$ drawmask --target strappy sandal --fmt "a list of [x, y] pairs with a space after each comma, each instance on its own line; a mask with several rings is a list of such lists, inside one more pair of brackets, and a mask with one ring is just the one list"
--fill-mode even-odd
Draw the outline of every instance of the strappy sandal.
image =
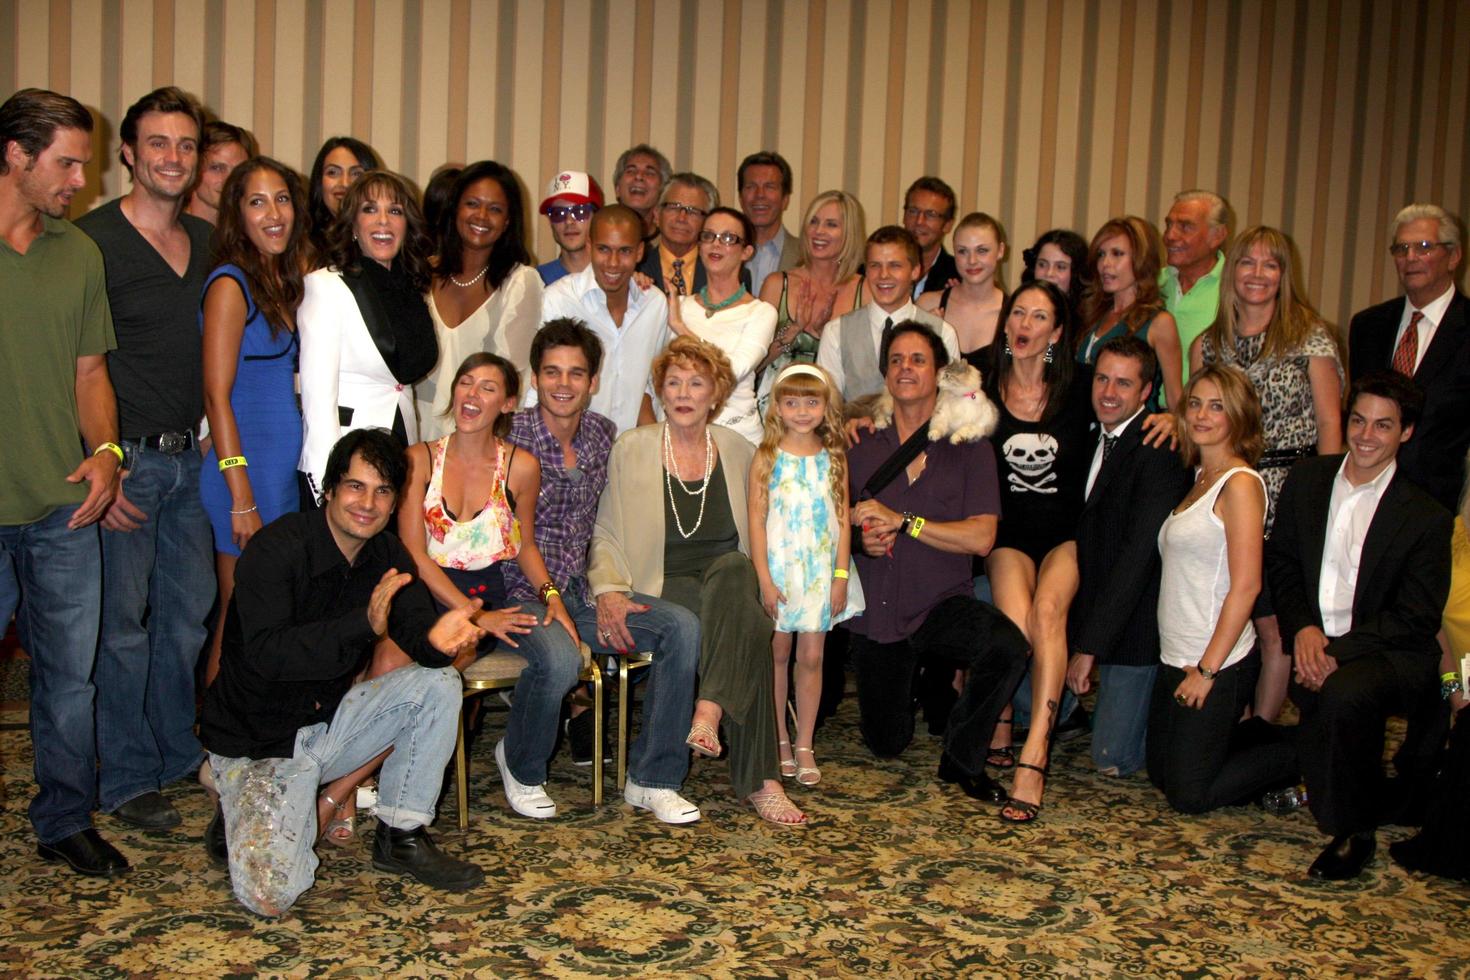
[[722, 747], [719, 738], [717, 728], [701, 721], [697, 721], [692, 724], [688, 735], [684, 743], [696, 753], [707, 758], [718, 758], [722, 752]]
[[[794, 758], [785, 752], [781, 751], [779, 755], [779, 767], [780, 775], [784, 778], [798, 777], [799, 770]], [[778, 750], [786, 750], [790, 750], [790, 743], [785, 740], [778, 740]]]
[[[1000, 818], [1005, 822], [1017, 824], [1025, 824], [1037, 820], [1043, 804], [1039, 802], [1034, 803], [1019, 799], [1012, 795], [1002, 806], [999, 812]], [[1042, 789], [1044, 794], [1046, 778], [1048, 774], [1047, 768], [1036, 766], [1028, 763], [1017, 761], [1014, 767], [1018, 769], [1027, 769], [1040, 773], [1043, 778]]]
[[1016, 756], [1013, 744], [1014, 737], [1013, 718], [1001, 718], [996, 723], [997, 733], [1003, 725], [1010, 737], [1006, 739], [1005, 744], [997, 746], [992, 744], [987, 750], [986, 765], [999, 769], [1006, 770], [1014, 768], [1016, 761]]
[[760, 818], [768, 822], [784, 827], [794, 827], [807, 825], [808, 818], [779, 788], [753, 793], [747, 798]]
[[[796, 782], [802, 786], [811, 787], [821, 783], [821, 770], [814, 765], [807, 767], [798, 764], [796, 771]], [[794, 747], [794, 753], [808, 753], [815, 764], [814, 748], [809, 747]]]
[[337, 802], [329, 793], [321, 793], [320, 797], [331, 805], [336, 816], [324, 828], [319, 839], [323, 839], [336, 846], [346, 848], [352, 845], [355, 836], [354, 819], [352, 815], [344, 816], [345, 802]]

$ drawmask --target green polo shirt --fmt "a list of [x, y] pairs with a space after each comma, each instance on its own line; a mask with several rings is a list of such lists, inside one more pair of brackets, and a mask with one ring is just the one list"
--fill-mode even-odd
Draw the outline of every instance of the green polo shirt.
[[80, 503], [88, 493], [87, 483], [69, 484], [65, 479], [84, 459], [75, 389], [77, 358], [105, 353], [116, 346], [107, 297], [103, 258], [92, 240], [69, 222], [43, 215], [43, 230], [23, 256], [0, 237], [0, 397], [0, 414], [5, 430], [4, 451], [0, 453], [0, 526], [16, 526], [40, 521], [58, 507]]
[[1217, 251], [1216, 262], [1209, 272], [1199, 279], [1187, 293], [1180, 291], [1177, 269], [1166, 265], [1159, 275], [1159, 285], [1167, 310], [1176, 321], [1181, 346], [1183, 382], [1189, 379], [1189, 351], [1194, 340], [1214, 323], [1217, 316], [1221, 282], [1225, 260], [1224, 252]]

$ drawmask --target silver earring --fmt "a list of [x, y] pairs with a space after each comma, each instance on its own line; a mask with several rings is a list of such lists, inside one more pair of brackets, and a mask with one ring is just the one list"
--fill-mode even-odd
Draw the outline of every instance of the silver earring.
[[1053, 350], [1055, 344], [1049, 343], [1044, 356], [1044, 363], [1049, 364], [1053, 363], [1054, 357]]
[[1012, 356], [1012, 351], [1008, 340], [1007, 340], [1004, 347], [1004, 354], [1008, 357]]

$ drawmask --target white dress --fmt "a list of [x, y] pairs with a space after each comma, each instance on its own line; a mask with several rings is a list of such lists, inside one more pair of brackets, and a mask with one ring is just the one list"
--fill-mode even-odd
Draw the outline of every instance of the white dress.
[[460, 364], [472, 353], [491, 352], [507, 358], [520, 374], [520, 392], [523, 397], [529, 385], [529, 363], [531, 342], [540, 326], [543, 286], [537, 269], [528, 265], [517, 265], [511, 270], [504, 283], [458, 326], [450, 327], [443, 320], [430, 292], [428, 296], [428, 305], [439, 346], [439, 358], [434, 369], [421, 381], [414, 385], [414, 400], [418, 415], [420, 439], [430, 442], [454, 431], [453, 421], [444, 417], [450, 401], [449, 387]]
[[777, 311], [772, 305], [761, 300], [732, 306], [708, 316], [696, 296], [681, 297], [683, 322], [694, 334], [720, 348], [729, 357], [736, 382], [720, 415], [714, 422], [737, 431], [754, 445], [760, 444], [763, 428], [756, 402], [755, 370], [765, 355], [775, 335]]

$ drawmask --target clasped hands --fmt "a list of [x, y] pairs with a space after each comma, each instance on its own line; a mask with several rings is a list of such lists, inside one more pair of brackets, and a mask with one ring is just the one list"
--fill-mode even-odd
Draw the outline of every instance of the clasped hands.
[[862, 549], [870, 557], [881, 557], [890, 554], [903, 519], [901, 515], [877, 500], [870, 498], [859, 502], [850, 509], [852, 523], [861, 528]]

